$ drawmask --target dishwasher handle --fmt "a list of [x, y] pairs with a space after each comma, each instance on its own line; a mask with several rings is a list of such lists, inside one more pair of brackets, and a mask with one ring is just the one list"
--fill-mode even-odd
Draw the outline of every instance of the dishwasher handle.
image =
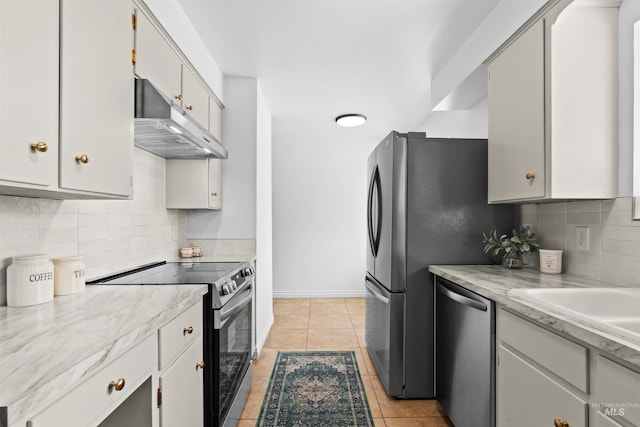
[[369, 277], [365, 275], [365, 286], [368, 292], [374, 296], [377, 299], [386, 305], [389, 305], [390, 300], [379, 292], [377, 284]]
[[463, 295], [459, 293], [452, 289], [444, 283], [440, 281], [437, 281], [437, 288], [442, 294], [451, 299], [459, 303], [481, 311], [487, 311], [487, 306], [484, 302], [476, 300], [468, 296]]

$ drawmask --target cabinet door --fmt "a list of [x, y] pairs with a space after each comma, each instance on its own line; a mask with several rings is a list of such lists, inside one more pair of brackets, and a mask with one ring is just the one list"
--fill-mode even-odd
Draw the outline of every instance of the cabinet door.
[[222, 160], [218, 159], [208, 159], [209, 167], [208, 166], [209, 181], [209, 208], [217, 210], [220, 210], [222, 206]]
[[137, 21], [135, 36], [135, 45], [136, 55], [135, 74], [142, 78], [148, 79], [162, 92], [167, 96], [176, 101], [180, 106], [181, 92], [181, 61], [168, 42], [153, 25], [148, 17], [139, 10], [136, 11]]
[[222, 143], [222, 107], [213, 99], [209, 97], [209, 131], [217, 138], [218, 142]]
[[[58, 2], [38, 0], [1, 0], [0, 5], [0, 78], [0, 120], [0, 180], [4, 180], [46, 186], [57, 186], [58, 146], [58, 121], [59, 7]], [[31, 144], [40, 144], [32, 149]]]
[[[162, 427], [183, 426], [203, 426], [203, 369], [198, 364], [202, 362], [203, 358], [202, 336], [199, 336], [194, 342], [160, 378], [160, 385], [162, 392], [162, 403], [160, 407], [160, 423]], [[204, 369], [211, 369], [211, 367], [204, 367]]]
[[588, 427], [588, 406], [586, 402], [539, 370], [527, 361], [500, 344], [498, 351], [496, 402], [497, 427], [529, 427], [554, 426], [554, 419], [566, 420], [571, 427]]
[[[529, 29], [489, 64], [489, 92], [488, 193], [490, 202], [541, 198], [545, 196], [545, 175], [544, 70], [544, 23], [541, 19]], [[535, 178], [527, 178], [531, 173]]]
[[184, 64], [182, 67], [182, 108], [207, 130], [209, 127], [209, 98], [207, 92], [194, 75]]
[[132, 4], [126, 0], [61, 0], [61, 7], [60, 160], [60, 187], [68, 189], [122, 196], [130, 196], [132, 187], [134, 90], [131, 54], [133, 41], [133, 31], [131, 23]]

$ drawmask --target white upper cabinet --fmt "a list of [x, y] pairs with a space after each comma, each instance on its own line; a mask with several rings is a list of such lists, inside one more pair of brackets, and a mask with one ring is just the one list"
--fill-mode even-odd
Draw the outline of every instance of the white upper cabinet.
[[0, 5], [0, 121], [0, 181], [30, 184], [46, 187], [57, 187], [58, 177], [58, 59], [59, 7], [58, 2], [37, 0], [1, 0]]
[[560, 0], [553, 2], [528, 23], [488, 60], [489, 84], [489, 202], [526, 202], [546, 200], [585, 199], [604, 199], [617, 197], [617, 29], [619, 0]]
[[136, 55], [135, 74], [142, 78], [149, 79], [160, 91], [180, 105], [182, 91], [181, 84], [181, 62], [178, 56], [147, 16], [138, 9], [136, 15], [135, 46]]
[[136, 12], [135, 50], [136, 52], [135, 73], [138, 77], [147, 79], [163, 93], [169, 97], [204, 128], [209, 130], [209, 90], [203, 84], [189, 65], [187, 60], [177, 53], [178, 49], [170, 38], [151, 14], [140, 6]]
[[220, 210], [222, 206], [222, 159], [167, 159], [166, 166], [166, 207], [172, 209], [203, 209]]
[[126, 0], [61, 0], [60, 113], [60, 188], [124, 196], [132, 195], [134, 89], [132, 57], [133, 31], [131, 23], [132, 4]]
[[216, 137], [219, 142], [222, 142], [222, 110], [223, 108], [215, 99], [211, 98], [209, 100], [209, 131]]
[[209, 115], [209, 97], [206, 90], [187, 66], [183, 65], [182, 68], [182, 108], [206, 129], [208, 129]]

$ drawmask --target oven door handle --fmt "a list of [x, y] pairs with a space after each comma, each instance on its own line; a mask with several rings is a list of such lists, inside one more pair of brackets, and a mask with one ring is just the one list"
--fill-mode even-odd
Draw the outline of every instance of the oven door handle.
[[248, 295], [241, 299], [231, 307], [224, 306], [220, 311], [220, 327], [223, 327], [230, 318], [251, 302], [252, 298], [252, 286], [250, 286], [245, 289], [234, 299], [238, 299], [244, 292]]

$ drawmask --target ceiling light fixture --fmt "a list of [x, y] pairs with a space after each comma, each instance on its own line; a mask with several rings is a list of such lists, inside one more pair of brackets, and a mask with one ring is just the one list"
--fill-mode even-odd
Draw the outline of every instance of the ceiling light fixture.
[[359, 126], [365, 123], [367, 119], [365, 115], [359, 114], [345, 114], [339, 116], [335, 118], [335, 122], [340, 126], [347, 127], [352, 127]]

